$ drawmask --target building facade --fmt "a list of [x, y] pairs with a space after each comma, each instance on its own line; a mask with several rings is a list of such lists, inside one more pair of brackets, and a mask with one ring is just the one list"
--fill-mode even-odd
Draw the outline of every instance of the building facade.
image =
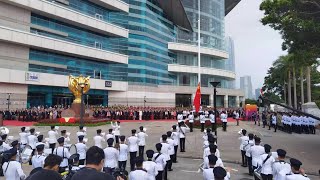
[[261, 88], [257, 88], [256, 90], [255, 88], [255, 99], [258, 100], [261, 92]]
[[251, 99], [255, 98], [253, 96], [252, 89], [253, 91], [252, 87], [251, 76], [242, 76], [244, 77], [240, 77], [240, 89], [244, 91], [245, 95], [245, 99]]
[[[93, 105], [143, 105], [146, 100], [146, 106], [190, 106], [195, 93], [197, 82], [197, 6], [197, 0], [178, 0], [170, 3], [158, 0], [63, 0], [0, 0], [0, 109], [6, 109], [8, 105], [12, 108], [22, 108], [43, 105], [51, 106], [56, 105], [71, 105], [73, 97], [67, 87], [69, 75], [83, 75], [91, 77], [91, 90], [85, 96], [85, 103]], [[218, 90], [217, 105], [227, 107], [237, 107], [243, 95], [242, 91], [234, 89], [235, 72], [234, 67], [233, 42], [229, 38], [225, 41], [224, 28], [224, 15], [237, 4], [221, 0], [201, 0], [201, 62], [201, 69], [202, 101], [203, 105], [213, 105], [213, 91], [209, 84], [210, 81], [221, 81], [221, 86]]]

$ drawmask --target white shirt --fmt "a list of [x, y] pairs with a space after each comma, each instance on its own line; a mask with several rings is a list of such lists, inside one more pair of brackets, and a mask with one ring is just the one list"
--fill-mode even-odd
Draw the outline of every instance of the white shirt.
[[70, 156], [69, 150], [67, 148], [59, 146], [60, 147], [55, 148], [53, 154], [55, 154], [63, 158], [62, 162], [60, 163], [60, 167], [67, 167], [68, 165], [68, 159]]
[[166, 160], [167, 162], [165, 155], [162, 154], [158, 156], [159, 153], [154, 153], [153, 157], [153, 161], [158, 165], [156, 166], [158, 171], [163, 171], [166, 164]]
[[148, 180], [155, 180], [155, 176], [158, 174], [157, 165], [155, 162], [151, 161], [144, 161], [143, 163], [143, 167], [146, 171], [147, 169], [148, 176]]
[[191, 113], [188, 117], [189, 123], [193, 123], [194, 121], [194, 117]]
[[209, 116], [210, 120], [211, 123], [215, 123], [215, 115], [214, 114], [210, 114]]
[[142, 170], [133, 170], [135, 171], [131, 171], [129, 174], [129, 179], [132, 180], [148, 180], [148, 173]]
[[102, 142], [105, 142], [105, 140], [102, 136], [98, 135], [95, 135], [97, 136], [93, 136], [95, 137], [93, 138], [95, 146], [100, 147], [98, 148], [102, 148]]
[[166, 161], [170, 160], [169, 152], [170, 148], [170, 145], [167, 143], [160, 143], [162, 144], [161, 153], [166, 157]]
[[112, 122], [111, 125], [113, 129], [114, 132], [112, 133], [116, 136], [120, 136], [120, 125], [119, 127], [118, 123], [113, 124]]
[[180, 122], [185, 121], [183, 119], [183, 115], [182, 114], [178, 114], [177, 117], [178, 122]]
[[30, 135], [27, 137], [28, 145], [31, 146], [32, 149], [35, 149], [36, 148], [36, 144], [38, 140], [36, 136], [34, 135]]
[[262, 166], [261, 173], [266, 175], [274, 173], [272, 171], [272, 166], [275, 161], [274, 157], [272, 156], [269, 157], [264, 164], [262, 164], [265, 159], [267, 158], [268, 154], [264, 154], [260, 156], [260, 160], [259, 160], [258, 164]]
[[251, 154], [252, 153], [248, 150], [250, 150], [253, 145], [254, 147], [254, 140], [249, 140], [247, 144], [246, 143], [244, 147], [243, 147], [246, 152], [245, 156], [246, 155], [248, 157], [252, 157]]
[[174, 153], [174, 149], [175, 141], [172, 139], [167, 139], [167, 143], [168, 143], [170, 147], [168, 151], [169, 155], [174, 155], [175, 151]]
[[137, 152], [138, 150], [138, 138], [135, 136], [131, 136], [128, 138], [128, 142], [129, 152]]
[[300, 174], [295, 174], [290, 171], [288, 174], [286, 171], [287, 170], [284, 170], [280, 172], [280, 179], [283, 180], [310, 180], [309, 178], [304, 176]]
[[47, 158], [43, 155], [34, 155], [31, 160], [32, 162], [32, 167], [35, 168], [42, 167], [43, 169], [45, 158]]
[[75, 145], [77, 149], [77, 153], [79, 154], [79, 160], [87, 159], [86, 158], [86, 152], [87, 148], [86, 144], [79, 142], [76, 144]]
[[253, 146], [248, 150], [252, 157], [252, 165], [256, 167], [258, 166], [258, 163], [260, 159], [260, 156], [265, 153], [264, 147], [260, 145], [255, 145]]
[[49, 144], [52, 144], [57, 143], [57, 139], [58, 133], [57, 131], [50, 130], [48, 133], [49, 140]]
[[124, 144], [120, 144], [119, 147], [120, 145], [119, 152], [119, 157], [118, 161], [127, 161], [128, 157], [128, 145]]
[[[209, 147], [208, 147], [204, 149], [203, 155], [203, 159], [205, 159], [205, 157], [207, 157], [211, 154], [210, 149]], [[220, 152], [217, 148], [216, 150], [215, 155], [217, 158], [220, 158]]]
[[272, 172], [274, 180], [281, 180], [280, 172], [282, 171], [286, 171], [287, 172], [286, 174], [291, 172], [291, 167], [289, 163], [282, 161], [277, 161], [273, 163], [273, 168], [272, 166], [273, 174]]
[[115, 136], [112, 134], [106, 134], [106, 140], [111, 139], [109, 138], [115, 139]]
[[86, 136], [86, 132], [80, 131], [79, 130], [76, 134], [77, 136], [77, 140], [79, 136]]
[[171, 136], [174, 141], [174, 145], [176, 146], [179, 145], [180, 139], [180, 137], [179, 132], [172, 132], [172, 135]]
[[[203, 180], [214, 180], [213, 168], [207, 168], [209, 169], [204, 169], [203, 172]], [[227, 172], [227, 174], [224, 178], [224, 180], [229, 180], [230, 178], [231, 177], [229, 172]]]
[[139, 132], [137, 135], [139, 141], [138, 144], [140, 146], [145, 146], [146, 144], [146, 140], [145, 139], [148, 135], [144, 132]]
[[29, 134], [30, 133], [22, 132], [20, 134], [19, 132], [20, 140], [20, 141], [22, 145], [26, 145], [28, 141], [28, 138], [27, 138]]
[[22, 180], [26, 179], [26, 176], [23, 171], [20, 163], [16, 161], [8, 161], [10, 162], [5, 162], [2, 166], [2, 167], [4, 174], [6, 180]]
[[[208, 157], [205, 157], [203, 165], [204, 168], [206, 169], [210, 167], [209, 165], [209, 161]], [[215, 167], [224, 167], [224, 165], [221, 159], [219, 157], [218, 160], [216, 162]]]
[[105, 158], [104, 167], [114, 168], [117, 167], [119, 155], [119, 151], [113, 147], [108, 147], [104, 149]]
[[201, 114], [200, 117], [200, 123], [205, 123], [206, 119], [205, 120], [205, 115]]
[[0, 147], [0, 153], [4, 152], [12, 148], [11, 146], [4, 142], [3, 143]]
[[220, 115], [220, 117], [222, 122], [227, 122], [227, 115], [223, 113]]
[[249, 141], [249, 137], [247, 136], [241, 136], [240, 138], [239, 136], [240, 144], [240, 150], [244, 151], [244, 146], [246, 146], [247, 145]]
[[185, 138], [186, 136], [186, 132], [190, 130], [191, 129], [183, 126], [182, 126], [178, 128], [179, 130], [180, 139], [181, 138]]

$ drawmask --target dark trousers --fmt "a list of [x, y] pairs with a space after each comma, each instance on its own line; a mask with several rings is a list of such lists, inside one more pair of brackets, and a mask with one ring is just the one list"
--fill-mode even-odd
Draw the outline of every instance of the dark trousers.
[[174, 153], [172, 161], [175, 163], [177, 162], [177, 155], [178, 145], [174, 146]]
[[310, 132], [311, 134], [315, 134], [316, 130], [315, 131], [315, 126], [311, 125], [309, 126]]
[[253, 174], [252, 161], [252, 157], [248, 157], [246, 156], [248, 164], [249, 175], [252, 175]]
[[163, 172], [164, 171], [158, 171], [158, 173], [156, 177], [156, 180], [163, 180], [163, 177], [162, 179], [163, 175], [162, 176]]
[[146, 146], [139, 146], [139, 157], [145, 158], [144, 157], [144, 147]]
[[112, 174], [112, 173], [115, 169], [116, 168], [104, 167], [103, 170], [104, 172], [110, 175]]
[[127, 161], [118, 161], [119, 170], [120, 169], [125, 170], [127, 165]]
[[247, 159], [245, 155], [246, 151], [241, 150], [242, 160], [242, 164], [243, 166], [247, 166]]
[[273, 124], [274, 128], [274, 132], [276, 132], [278, 127], [278, 125], [277, 124]]
[[135, 160], [137, 153], [138, 152], [130, 152], [130, 169], [132, 172], [135, 168]]
[[59, 172], [60, 174], [64, 172], [65, 172], [67, 167], [59, 167]]
[[262, 180], [273, 180], [273, 175], [272, 174], [264, 175], [266, 174], [261, 174]]
[[215, 132], [215, 126], [216, 124], [215, 123], [211, 123], [211, 128], [212, 132]]
[[269, 124], [269, 130], [271, 130], [272, 123], [270, 121]]
[[49, 144], [49, 148], [52, 149], [52, 154], [56, 146], [56, 143], [52, 143], [54, 144]]
[[223, 122], [223, 131], [227, 131], [227, 122]]
[[239, 126], [239, 119], [237, 117], [236, 122], [237, 120], [237, 126]]
[[204, 132], [204, 127], [205, 123], [201, 123], [201, 132]]
[[264, 129], [267, 124], [267, 121], [265, 120], [263, 120], [263, 127]]
[[170, 155], [170, 159], [171, 160], [167, 161], [168, 165], [168, 170], [172, 170], [172, 164], [174, 155]]
[[165, 166], [164, 170], [163, 179], [165, 180], [169, 179], [167, 178], [168, 168], [168, 160], [167, 163]]
[[185, 152], [185, 138], [180, 138], [180, 152]]
[[190, 125], [190, 132], [193, 132], [193, 123], [189, 123]]
[[79, 165], [85, 165], [85, 159], [80, 159], [79, 161]]
[[[254, 180], [260, 180], [255, 174], [254, 175]], [[252, 166], [253, 170], [257, 169], [257, 167], [256, 166]]]

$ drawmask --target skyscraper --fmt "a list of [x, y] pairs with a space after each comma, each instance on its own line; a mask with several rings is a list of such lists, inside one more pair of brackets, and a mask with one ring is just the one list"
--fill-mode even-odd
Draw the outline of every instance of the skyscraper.
[[242, 76], [244, 77], [240, 77], [240, 89], [244, 91], [245, 95], [245, 98], [248, 99], [252, 99], [254, 98], [252, 92], [253, 89], [252, 88], [251, 76]]
[[260, 97], [260, 92], [261, 88], [257, 88], [256, 90], [255, 88], [255, 97], [258, 101], [259, 95]]

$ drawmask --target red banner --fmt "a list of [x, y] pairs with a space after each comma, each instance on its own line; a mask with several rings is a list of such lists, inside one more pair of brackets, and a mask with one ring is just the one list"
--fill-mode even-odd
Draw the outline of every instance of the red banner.
[[200, 107], [201, 103], [201, 96], [200, 83], [198, 83], [197, 90], [196, 91], [196, 95], [195, 95], [193, 103], [195, 107], [195, 111], [198, 112], [199, 112]]

